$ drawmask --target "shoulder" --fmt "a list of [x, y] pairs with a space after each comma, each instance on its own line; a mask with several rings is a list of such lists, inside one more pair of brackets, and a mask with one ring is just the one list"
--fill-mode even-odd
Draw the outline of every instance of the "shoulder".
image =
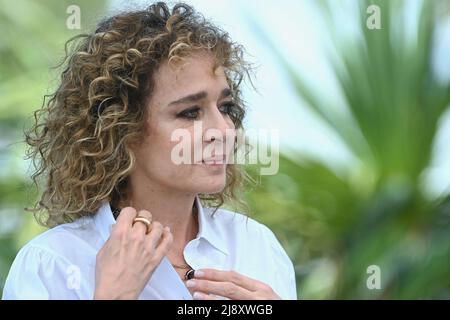
[[62, 255], [55, 252], [47, 246], [41, 244], [42, 239], [46, 236], [40, 235], [35, 238], [22, 247], [17, 254], [11, 266], [5, 282], [3, 293], [3, 299], [51, 299], [51, 293], [49, 290], [50, 285], [59, 282], [60, 279], [64, 279], [64, 273], [72, 264]]
[[35, 250], [39, 249], [46, 252], [55, 254], [64, 255], [65, 253], [82, 244], [88, 244], [96, 234], [96, 232], [93, 220], [93, 216], [87, 216], [82, 218], [78, 219], [73, 222], [59, 225], [47, 230], [30, 240], [21, 250]]
[[[283, 299], [297, 299], [296, 286], [295, 269], [292, 261], [281, 243], [273, 231], [266, 225], [244, 214], [224, 209], [218, 209], [214, 215], [214, 218], [210, 217], [209, 219], [215, 219], [214, 225], [224, 242], [227, 244], [229, 252], [236, 256], [232, 260], [243, 262], [237, 264], [238, 269], [249, 276], [254, 278], [258, 278], [262, 281], [269, 284]], [[208, 216], [214, 210], [210, 208], [207, 208]], [[254, 267], [264, 265], [264, 270]]]
[[16, 256], [13, 264], [11, 268], [12, 269], [25, 261], [28, 265], [48, 263], [52, 261], [56, 261], [67, 264], [79, 262], [80, 258], [85, 258], [93, 248], [98, 238], [93, 221], [93, 216], [88, 216], [78, 219], [73, 222], [59, 225], [47, 230], [28, 241], [19, 251]]
[[207, 207], [207, 212], [210, 220], [215, 220], [211, 224], [215, 230], [227, 244], [234, 243], [244, 250], [250, 252], [254, 252], [260, 255], [267, 255], [277, 259], [278, 263], [289, 270], [292, 265], [291, 261], [285, 250], [277, 237], [271, 229], [266, 225], [244, 214], [225, 209], [218, 209], [212, 218], [211, 214], [213, 209]]
[[91, 217], [85, 217], [72, 222], [59, 225], [47, 230], [36, 236], [26, 243], [19, 251], [15, 259], [16, 261], [25, 258], [56, 257], [63, 259], [65, 258], [67, 252], [71, 251], [81, 243], [87, 242], [88, 238], [85, 238], [84, 233], [88, 234], [92, 234]]
[[67, 298], [71, 298], [75, 297], [76, 291], [67, 289], [66, 281], [71, 274], [76, 271], [75, 269], [82, 262], [77, 255], [81, 254], [84, 256], [85, 249], [81, 245], [83, 242], [81, 235], [90, 226], [85, 224], [85, 219], [71, 223], [60, 225], [48, 230], [33, 238], [19, 250], [12, 264], [6, 279], [3, 295], [3, 299], [51, 299], [57, 296]]

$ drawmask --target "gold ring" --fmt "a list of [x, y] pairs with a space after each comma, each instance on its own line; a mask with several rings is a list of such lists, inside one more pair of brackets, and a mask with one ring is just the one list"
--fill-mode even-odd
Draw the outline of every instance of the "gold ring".
[[145, 224], [147, 229], [146, 235], [147, 234], [150, 232], [151, 228], [151, 224], [152, 222], [148, 218], [141, 216], [136, 216], [138, 217], [134, 218], [132, 226], [136, 222], [141, 222]]

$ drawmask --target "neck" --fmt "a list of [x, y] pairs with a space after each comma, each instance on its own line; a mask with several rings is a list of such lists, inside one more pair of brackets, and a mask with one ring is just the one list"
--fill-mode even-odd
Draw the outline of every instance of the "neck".
[[189, 241], [195, 238], [198, 232], [198, 222], [193, 206], [196, 194], [180, 193], [148, 184], [137, 186], [131, 185], [129, 202], [120, 204], [120, 208], [127, 206], [132, 206], [139, 214], [139, 210], [146, 210], [152, 213], [152, 221], [158, 221], [164, 226], [169, 226], [173, 235], [173, 248], [177, 251], [182, 250]]

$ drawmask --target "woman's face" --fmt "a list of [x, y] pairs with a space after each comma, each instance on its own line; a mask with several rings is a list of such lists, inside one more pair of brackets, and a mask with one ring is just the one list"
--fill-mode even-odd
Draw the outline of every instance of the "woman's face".
[[[165, 62], [154, 75], [155, 87], [148, 103], [147, 132], [142, 144], [135, 151], [137, 164], [132, 176], [137, 178], [142, 183], [150, 182], [150, 186], [163, 189], [195, 194], [200, 193], [214, 193], [219, 192], [225, 187], [226, 179], [226, 161], [232, 156], [235, 138], [234, 124], [229, 114], [234, 108], [231, 92], [222, 67], [213, 71], [214, 61], [212, 56], [205, 52], [200, 52], [192, 55], [183, 61], [183, 65], [173, 69]], [[211, 159], [220, 160], [211, 164]]]

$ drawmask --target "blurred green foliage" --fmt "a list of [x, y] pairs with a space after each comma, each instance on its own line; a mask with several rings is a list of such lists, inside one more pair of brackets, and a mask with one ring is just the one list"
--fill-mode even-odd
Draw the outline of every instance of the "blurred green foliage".
[[[322, 97], [292, 67], [275, 46], [271, 47], [302, 100], [338, 134], [359, 161], [345, 173], [337, 173], [321, 162], [301, 154], [281, 153], [279, 175], [261, 177], [260, 187], [245, 194], [257, 219], [273, 229], [295, 263], [299, 297], [312, 299], [333, 298], [385, 299], [398, 298], [450, 298], [450, 226], [450, 196], [431, 199], [424, 194], [420, 181], [421, 175], [430, 164], [433, 145], [440, 117], [450, 104], [450, 86], [436, 82], [430, 66], [436, 9], [446, 1], [425, 1], [417, 26], [417, 40], [408, 44], [402, 31], [390, 32], [400, 24], [404, 2], [398, 1], [360, 1], [360, 17], [367, 17], [366, 7], [373, 2], [381, 7], [383, 26], [381, 30], [367, 30], [364, 18], [360, 22], [361, 39], [350, 43], [341, 41], [338, 35], [334, 35], [336, 55], [330, 57], [346, 103], [346, 113]], [[24, 154], [24, 144], [15, 142], [22, 140], [22, 129], [29, 121], [33, 111], [41, 105], [43, 94], [54, 88], [55, 75], [48, 71], [58, 62], [53, 58], [63, 56], [64, 41], [90, 27], [89, 23], [106, 13], [105, 1], [30, 1], [16, 0], [13, 5], [6, 0], [0, 3], [0, 27], [3, 32], [0, 47], [0, 166], [8, 169], [0, 171], [0, 293], [13, 257], [24, 243], [43, 230], [35, 224], [31, 216], [24, 215], [22, 208], [31, 204], [36, 196], [29, 187], [28, 165], [21, 160]], [[76, 3], [82, 11], [82, 30], [70, 30], [66, 27], [67, 7]], [[366, 285], [369, 265], [379, 265], [381, 272], [381, 290], [369, 290]], [[329, 30], [333, 33], [331, 1], [319, 2], [324, 22], [330, 22]], [[271, 41], [257, 27], [258, 35], [270, 46]], [[250, 167], [255, 176], [258, 168]]]
[[[446, 196], [431, 199], [424, 194], [420, 176], [430, 164], [433, 145], [440, 117], [450, 107], [450, 85], [437, 82], [431, 66], [434, 30], [442, 12], [449, 14], [447, 1], [424, 1], [416, 24], [409, 26], [416, 29], [416, 36], [409, 43], [404, 13], [409, 1], [359, 1], [359, 36], [345, 42], [338, 34], [331, 0], [318, 3], [334, 43], [335, 55], [329, 56], [345, 102], [345, 109], [336, 104], [338, 100], [326, 99], [299, 74], [258, 25], [254, 26], [257, 33], [277, 57], [300, 97], [342, 140], [358, 160], [358, 164], [339, 174], [329, 169], [325, 164], [298, 154], [282, 158], [278, 176], [262, 177], [262, 188], [248, 195], [252, 206], [264, 221], [285, 238], [285, 244], [296, 263], [299, 295], [304, 298], [373, 299], [450, 298], [450, 197]], [[372, 4], [379, 6], [382, 19], [382, 28], [373, 30], [366, 27], [366, 9]], [[366, 284], [368, 277], [367, 268], [372, 265], [379, 266], [381, 273], [381, 290], [369, 290]]]
[[[0, 180], [0, 295], [10, 266], [19, 248], [44, 229], [35, 223], [31, 214], [24, 213], [23, 207], [32, 205], [36, 198], [35, 192], [31, 185], [28, 169], [29, 164], [24, 161], [25, 146], [23, 140], [23, 129], [31, 123], [33, 112], [41, 106], [44, 94], [49, 93], [55, 88], [58, 75], [52, 68], [60, 62], [58, 57], [64, 57], [64, 44], [69, 38], [92, 28], [91, 23], [106, 15], [105, 1], [90, 1], [86, 0], [68, 1], [52, 0], [38, 1], [18, 0], [14, 1], [0, 0], [0, 28], [2, 32], [0, 40], [0, 111]], [[81, 10], [81, 29], [67, 29], [66, 21], [72, 13], [66, 11], [70, 5], [78, 5]]]

